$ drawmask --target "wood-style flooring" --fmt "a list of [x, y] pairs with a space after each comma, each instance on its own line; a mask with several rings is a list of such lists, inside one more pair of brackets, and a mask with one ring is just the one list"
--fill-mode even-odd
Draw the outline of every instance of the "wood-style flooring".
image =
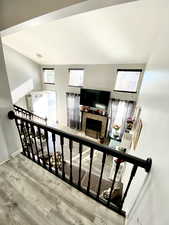
[[124, 218], [112, 211], [101, 205], [87, 196], [75, 189], [36, 164], [25, 157], [21, 155], [18, 155], [0, 166], [0, 225], [89, 225], [93, 224], [98, 225], [124, 225]]

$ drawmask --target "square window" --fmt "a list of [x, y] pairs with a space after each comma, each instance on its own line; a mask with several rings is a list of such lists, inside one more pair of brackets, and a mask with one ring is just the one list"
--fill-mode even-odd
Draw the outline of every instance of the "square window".
[[117, 75], [114, 91], [128, 92], [135, 93], [137, 92], [137, 90], [138, 84], [142, 70], [124, 70], [120, 69], [117, 71]]
[[83, 85], [84, 81], [84, 69], [69, 69], [69, 86], [82, 87], [83, 87], [84, 83]]
[[55, 72], [54, 68], [43, 68], [43, 82], [46, 84], [55, 84]]

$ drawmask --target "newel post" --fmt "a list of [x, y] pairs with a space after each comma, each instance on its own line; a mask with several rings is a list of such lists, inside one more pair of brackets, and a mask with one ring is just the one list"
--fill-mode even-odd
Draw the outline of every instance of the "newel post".
[[14, 110], [13, 112], [12, 110], [8, 112], [8, 117], [11, 121], [12, 120], [16, 117], [15, 116]]
[[145, 167], [146, 172], [150, 172], [152, 164], [152, 159], [151, 158], [147, 158], [146, 163], [146, 169]]

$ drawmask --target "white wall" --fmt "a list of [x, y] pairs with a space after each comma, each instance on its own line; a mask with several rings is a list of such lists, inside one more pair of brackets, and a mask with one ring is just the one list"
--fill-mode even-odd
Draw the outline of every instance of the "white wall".
[[[112, 97], [115, 97], [120, 99], [137, 100], [137, 97], [139, 93], [135, 94], [126, 93], [124, 94], [112, 92], [115, 84], [117, 67], [118, 68], [125, 68], [129, 69], [134, 68], [140, 69], [140, 68], [144, 70], [144, 66], [143, 64], [137, 65], [123, 65], [103, 64], [101, 65], [57, 65], [52, 67], [55, 68], [56, 76], [56, 84], [55, 86], [51, 85], [43, 85], [44, 89], [49, 90], [56, 90], [57, 106], [57, 112], [56, 119], [59, 120], [60, 124], [62, 125], [66, 125], [67, 121], [66, 104], [66, 92], [73, 92], [80, 93], [80, 88], [78, 88], [68, 87], [69, 81], [69, 76], [68, 69], [71, 68], [83, 68], [85, 69], [84, 80], [84, 87], [94, 89], [111, 91], [112, 93]], [[143, 74], [142, 72], [140, 79], [140, 85], [142, 78]]]
[[[39, 90], [41, 89], [40, 76], [40, 65], [39, 65], [31, 60], [12, 49], [7, 46], [3, 45], [4, 54], [6, 67], [7, 72], [9, 81], [10, 89], [11, 90], [13, 103], [15, 103], [26, 94], [32, 90], [32, 89]], [[19, 89], [22, 85], [23, 88], [22, 91]]]
[[1, 162], [8, 159], [11, 153], [15, 152], [17, 150], [16, 135], [16, 128], [14, 122], [15, 121], [10, 121], [7, 116], [8, 112], [12, 109], [12, 100], [11, 98], [9, 86], [8, 79], [6, 71], [4, 58], [1, 40], [0, 38], [0, 162]]
[[20, 100], [16, 102], [16, 105], [25, 109], [27, 109], [27, 107], [26, 98], [24, 97], [20, 99], [18, 99]]
[[9, 159], [10, 155], [15, 152], [21, 147], [19, 141], [18, 132], [14, 121], [10, 121], [7, 116], [8, 112], [13, 109], [12, 104], [19, 100], [24, 95], [28, 92], [33, 89], [33, 81], [35, 89], [40, 89], [40, 66], [23, 56], [15, 51], [3, 45], [3, 49], [0, 41], [0, 141], [1, 145], [0, 150], [0, 162]]
[[[141, 115], [143, 122], [143, 128], [136, 154], [140, 157], [145, 157], [149, 156], [152, 157], [153, 163], [152, 170], [146, 180], [144, 186], [138, 196], [137, 200], [130, 211], [128, 221], [128, 225], [165, 225], [169, 224], [169, 173], [169, 125], [169, 47], [168, 43], [169, 37], [169, 28], [168, 24], [169, 18], [168, 12], [169, 8], [169, 3], [165, 13], [168, 16], [165, 18], [160, 30], [158, 39], [147, 66], [142, 85], [139, 102], [142, 106], [142, 111]], [[138, 190], [138, 188], [142, 183], [144, 179], [142, 176], [143, 173], [138, 173], [134, 183], [135, 186], [130, 193], [129, 198], [135, 199], [135, 195]]]

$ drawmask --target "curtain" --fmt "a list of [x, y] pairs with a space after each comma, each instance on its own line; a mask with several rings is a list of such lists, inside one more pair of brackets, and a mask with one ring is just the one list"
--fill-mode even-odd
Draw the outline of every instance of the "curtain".
[[127, 120], [130, 118], [132, 118], [134, 112], [135, 106], [135, 102], [129, 101], [120, 101], [120, 104], [122, 104], [122, 107], [120, 108], [122, 116], [121, 114], [121, 121], [119, 122], [122, 122], [118, 125], [120, 125], [120, 136], [121, 138], [125, 130]]
[[119, 133], [121, 138], [124, 132], [126, 123], [128, 118], [132, 118], [134, 111], [136, 103], [132, 101], [122, 100], [118, 100], [112, 99], [110, 115], [110, 121], [109, 134], [111, 134], [113, 130], [113, 125], [119, 125], [120, 127]]
[[117, 114], [118, 105], [120, 101], [120, 100], [115, 99], [111, 99], [109, 103], [108, 111], [109, 117], [109, 124], [108, 129], [109, 135], [112, 131], [112, 128], [114, 124], [115, 119]]
[[66, 93], [67, 107], [67, 126], [73, 129], [78, 129], [78, 131], [81, 127], [81, 121], [80, 104], [80, 94], [70, 93]]

